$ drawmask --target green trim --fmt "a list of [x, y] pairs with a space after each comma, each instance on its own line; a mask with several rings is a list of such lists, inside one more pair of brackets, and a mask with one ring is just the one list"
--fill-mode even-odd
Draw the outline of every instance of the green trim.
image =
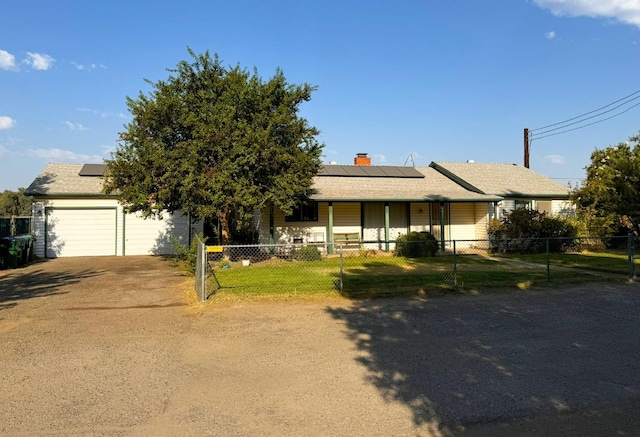
[[441, 201], [440, 206], [440, 223], [441, 251], [444, 252], [445, 250], [445, 240], [446, 236], [445, 227], [445, 203]]
[[407, 202], [405, 207], [406, 209], [407, 230], [407, 234], [411, 232], [411, 203], [409, 202]]
[[364, 240], [364, 234], [365, 222], [364, 218], [365, 214], [365, 207], [363, 202], [361, 202], [360, 205], [360, 228], [361, 240]]
[[122, 221], [122, 256], [126, 256], [125, 255], [126, 249], [125, 251], [126, 242], [125, 244], [126, 238], [126, 213], [123, 207], [122, 212], [122, 216], [123, 214]]
[[570, 196], [566, 194], [528, 194], [514, 193], [505, 194], [501, 195], [504, 200], [512, 200], [516, 199], [523, 200], [535, 200], [541, 198], [553, 200], [569, 200]]
[[118, 220], [117, 207], [110, 207], [106, 206], [100, 207], [64, 207], [48, 206], [44, 206], [44, 258], [48, 258], [47, 254], [48, 248], [48, 221], [49, 211], [62, 210], [74, 211], [101, 210], [114, 210], [115, 217], [115, 221], [114, 256], [117, 256]]
[[375, 199], [354, 198], [352, 199], [331, 199], [313, 198], [314, 201], [321, 202], [348, 203], [355, 203], [359, 202], [372, 203], [387, 202], [394, 203], [415, 202], [419, 203], [440, 202], [470, 203], [489, 202], [505, 200], [504, 198], [496, 195], [485, 195], [480, 198], [472, 198], [438, 197], [438, 196], [419, 198], [412, 198], [390, 199], [385, 198]]
[[51, 198], [76, 198], [80, 197], [96, 199], [97, 198], [101, 199], [108, 198], [117, 199], [120, 197], [117, 195], [113, 195], [90, 193], [40, 193], [30, 192], [24, 194], [35, 197], [33, 198], [51, 200]]
[[328, 248], [329, 254], [333, 254], [335, 251], [334, 243], [333, 226], [333, 202], [328, 202], [328, 234], [327, 241], [329, 244]]
[[390, 231], [390, 209], [389, 202], [385, 202], [384, 206], [385, 222], [385, 251], [389, 253], [390, 247], [389, 243]]
[[475, 192], [481, 194], [488, 194], [481, 190], [450, 171], [441, 166], [434, 162], [430, 162], [429, 166], [456, 183], [461, 186], [469, 190], [470, 191]]

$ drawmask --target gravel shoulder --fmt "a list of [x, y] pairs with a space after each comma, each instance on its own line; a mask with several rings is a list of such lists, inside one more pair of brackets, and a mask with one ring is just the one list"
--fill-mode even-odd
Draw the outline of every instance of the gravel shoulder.
[[0, 271], [0, 350], [1, 374], [0, 435], [223, 435], [227, 436], [336, 435], [368, 436], [465, 435], [543, 435], [591, 424], [591, 429], [619, 435], [639, 429], [635, 413], [640, 397], [640, 337], [636, 334], [640, 309], [640, 287], [635, 284], [593, 284], [553, 291], [533, 291], [473, 296], [449, 296], [432, 299], [332, 300], [305, 302], [243, 302], [212, 306], [194, 302], [190, 279], [174, 269], [163, 259], [154, 257], [56, 259], [13, 271]]

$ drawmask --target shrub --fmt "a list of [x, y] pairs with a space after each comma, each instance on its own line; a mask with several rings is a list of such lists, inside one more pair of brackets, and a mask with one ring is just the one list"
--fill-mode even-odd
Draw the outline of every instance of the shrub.
[[488, 232], [491, 243], [491, 250], [503, 252], [521, 252], [532, 253], [546, 252], [547, 239], [549, 239], [549, 251], [554, 252], [564, 252], [576, 246], [576, 240], [578, 233], [577, 227], [566, 219], [559, 217], [553, 217], [544, 212], [524, 209], [518, 209], [506, 214], [500, 221], [492, 220], [489, 225]]
[[[175, 259], [184, 263], [188, 271], [195, 272], [197, 259], [197, 243], [195, 237], [193, 240], [191, 245], [189, 246], [182, 244], [178, 238], [172, 234], [168, 234], [169, 240], [172, 247], [175, 252]], [[200, 232], [199, 236], [202, 241], [206, 241], [206, 239]]]
[[411, 232], [397, 238], [396, 243], [395, 255], [411, 258], [416, 258], [430, 256], [434, 256], [438, 250], [438, 243], [435, 237], [431, 234], [427, 232]]
[[297, 250], [295, 254], [295, 259], [299, 261], [317, 261], [321, 260], [321, 254], [316, 246], [306, 246]]

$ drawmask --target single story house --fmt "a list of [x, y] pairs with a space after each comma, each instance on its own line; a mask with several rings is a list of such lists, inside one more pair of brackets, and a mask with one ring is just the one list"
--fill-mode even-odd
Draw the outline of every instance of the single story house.
[[[390, 250], [398, 237], [411, 231], [430, 232], [445, 246], [452, 240], [458, 240], [460, 247], [474, 245], [473, 240], [486, 240], [488, 222], [508, 210], [520, 207], [534, 208], [556, 214], [570, 207], [568, 188], [524, 167], [510, 164], [450, 163], [433, 163], [425, 167], [389, 166], [372, 166], [366, 154], [358, 154], [353, 165], [323, 165], [313, 182], [313, 191], [309, 201], [295, 209], [292, 215], [286, 216], [275, 207], [256, 212], [255, 225], [261, 243], [358, 243], [369, 249]], [[165, 214], [162, 219], [144, 219], [138, 214], [126, 214], [115, 196], [102, 194], [102, 180], [105, 164], [49, 164], [25, 192], [33, 197], [33, 228], [36, 238], [35, 255], [45, 257], [99, 255], [120, 255], [167, 254], [173, 252], [170, 236], [174, 236], [184, 244], [189, 244], [193, 225], [189, 217], [181, 214]], [[202, 230], [202, 223], [196, 223], [196, 230]]]
[[426, 231], [432, 233], [445, 247], [445, 241], [461, 240], [461, 246], [474, 244], [472, 240], [487, 239], [487, 226], [489, 220], [508, 210], [526, 206], [556, 214], [568, 206], [569, 188], [524, 167], [510, 164], [432, 163], [427, 167], [371, 166], [367, 154], [358, 154], [353, 165], [324, 165], [314, 180], [311, 201], [295, 210], [290, 217], [275, 209], [263, 210], [257, 225], [261, 243], [307, 242], [312, 243], [339, 242], [343, 243], [354, 242], [365, 243], [365, 248], [390, 249], [389, 242], [410, 231]]
[[102, 164], [72, 164], [50, 163], [26, 190], [27, 195], [33, 196], [32, 216], [35, 239], [34, 252], [36, 256], [49, 258], [73, 256], [144, 255], [174, 254], [170, 235], [174, 236], [184, 245], [190, 244], [192, 224], [188, 216], [180, 214], [163, 214], [163, 219], [143, 219], [140, 214], [126, 214], [115, 196], [108, 196], [102, 193], [102, 178], [106, 166]]

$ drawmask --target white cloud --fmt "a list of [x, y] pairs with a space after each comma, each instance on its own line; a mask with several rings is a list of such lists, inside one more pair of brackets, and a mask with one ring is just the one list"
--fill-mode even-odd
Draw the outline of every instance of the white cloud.
[[93, 63], [89, 64], [81, 64], [74, 61], [69, 62], [78, 70], [81, 71], [89, 71], [97, 69], [107, 69], [107, 67], [103, 64], [97, 64]]
[[27, 52], [27, 58], [23, 62], [29, 65], [33, 68], [37, 70], [48, 70], [52, 66], [55, 61], [56, 60], [47, 54]]
[[4, 130], [9, 129], [15, 126], [16, 124], [15, 119], [14, 121], [11, 117], [5, 116], [0, 116], [0, 130]]
[[96, 115], [100, 116], [102, 118], [115, 117], [125, 119], [129, 118], [126, 114], [120, 113], [116, 113], [108, 111], [101, 111], [93, 109], [87, 108], [76, 108], [76, 110], [82, 112], [87, 112]]
[[565, 157], [561, 155], [546, 155], [544, 158], [554, 165], [564, 165], [565, 163]]
[[555, 39], [556, 35], [555, 31], [550, 31], [545, 34], [545, 37], [550, 40], [551, 40]]
[[381, 154], [375, 154], [374, 157], [375, 160], [380, 163], [386, 163], [387, 161], [387, 159], [385, 155]]
[[74, 123], [69, 121], [65, 121], [64, 124], [71, 130], [84, 131], [88, 130], [85, 126], [79, 123]]
[[533, 0], [533, 2], [541, 8], [550, 10], [555, 16], [568, 16], [572, 17], [585, 16], [595, 18], [606, 18], [615, 20], [640, 27], [640, 0]]
[[10, 70], [15, 68], [15, 56], [6, 51], [2, 50], [0, 50], [0, 69]]
[[47, 149], [30, 149], [26, 151], [27, 156], [33, 157], [47, 161], [70, 162], [81, 162], [85, 163], [90, 162], [103, 162], [104, 157], [97, 155], [92, 155], [82, 154], [56, 148], [51, 148]]

